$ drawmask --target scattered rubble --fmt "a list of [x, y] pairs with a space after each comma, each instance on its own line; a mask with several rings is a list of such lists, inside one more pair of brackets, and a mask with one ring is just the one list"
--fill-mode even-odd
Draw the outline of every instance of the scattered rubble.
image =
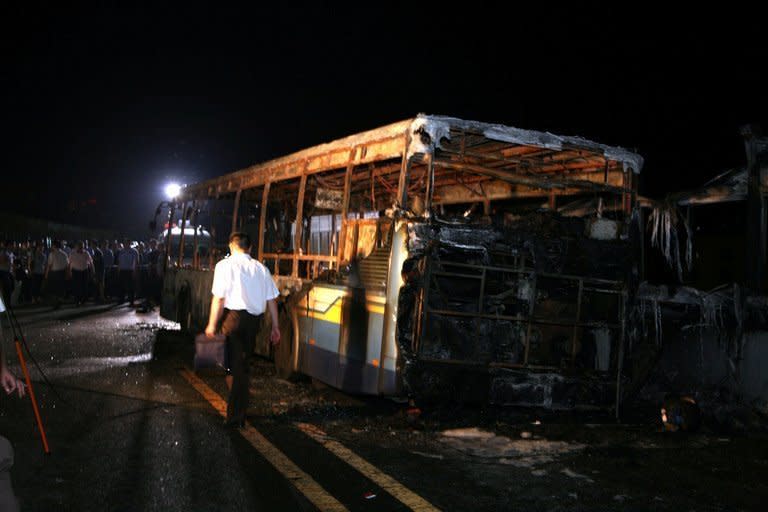
[[575, 452], [584, 449], [585, 445], [560, 441], [551, 441], [544, 439], [532, 439], [514, 440], [506, 436], [500, 435], [474, 427], [468, 428], [446, 430], [442, 432], [442, 441], [449, 446], [463, 453], [479, 458], [492, 459], [499, 463], [520, 467], [532, 467], [539, 464], [552, 462], [559, 456]]

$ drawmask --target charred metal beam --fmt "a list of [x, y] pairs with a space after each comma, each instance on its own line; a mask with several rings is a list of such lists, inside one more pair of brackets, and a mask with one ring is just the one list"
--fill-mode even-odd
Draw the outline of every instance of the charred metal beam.
[[[184, 248], [185, 236], [186, 220], [187, 222], [186, 207], [187, 203], [186, 201], [182, 203], [181, 216], [181, 221], [180, 226], [181, 228], [179, 244], [178, 266], [180, 269], [183, 265]], [[170, 227], [169, 228], [169, 237], [171, 232]]]
[[354, 151], [350, 152], [350, 162], [347, 166], [344, 178], [344, 186], [340, 228], [336, 260], [336, 267], [340, 268], [343, 258], [344, 252], [346, 245], [346, 238], [348, 226], [348, 218], [350, 199], [352, 181], [354, 165], [351, 162]]
[[263, 258], [263, 253], [265, 233], [268, 202], [270, 188], [271, 182], [267, 181], [264, 185], [264, 188], [262, 194], [261, 209], [259, 223], [259, 231], [258, 244], [257, 257], [260, 262]]
[[199, 240], [198, 233], [198, 214], [197, 201], [192, 201], [192, 214], [193, 218], [192, 225], [194, 229], [193, 240], [193, 245], [192, 268], [198, 270], [199, 266], [198, 241]]
[[[410, 159], [405, 151], [403, 154], [401, 165], [401, 169], [398, 182], [398, 187], [397, 204], [402, 209], [407, 209], [407, 197], [411, 166], [411, 157]], [[405, 147], [410, 146], [410, 136], [406, 135], [404, 142]]]
[[307, 174], [304, 172], [301, 176], [295, 225], [295, 233], [293, 253], [292, 276], [294, 278], [298, 277], [298, 270], [299, 254], [301, 250], [302, 231], [303, 225], [303, 211], [305, 191], [306, 189]]
[[744, 140], [747, 159], [747, 221], [745, 285], [757, 292], [764, 293], [768, 290], [768, 284], [766, 270], [768, 263], [768, 220], [766, 216], [766, 182], [768, 182], [768, 137], [762, 137], [758, 128], [754, 126], [745, 126], [740, 130]]
[[434, 165], [440, 167], [464, 171], [491, 176], [497, 179], [508, 182], [513, 184], [548, 190], [573, 188], [597, 191], [602, 191], [614, 193], [631, 193], [631, 191], [621, 187], [617, 187], [589, 181], [558, 178], [543, 178], [529, 175], [523, 176], [504, 171], [473, 164], [452, 162], [441, 159], [435, 159]]

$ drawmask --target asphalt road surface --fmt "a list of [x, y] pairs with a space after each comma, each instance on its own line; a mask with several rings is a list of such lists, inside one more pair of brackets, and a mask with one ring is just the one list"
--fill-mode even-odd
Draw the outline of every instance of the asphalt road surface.
[[[27, 308], [16, 311], [30, 349], [46, 378], [28, 361], [52, 453], [44, 454], [29, 399], [0, 398], [0, 432], [12, 442], [17, 456], [11, 477], [23, 511], [151, 511], [340, 510], [360, 511], [423, 510], [762, 510], [768, 491], [768, 441], [764, 432], [726, 434], [711, 431], [681, 436], [660, 433], [652, 418], [639, 415], [637, 421], [616, 425], [608, 415], [567, 415], [539, 411], [442, 406], [426, 409], [419, 419], [405, 414], [402, 404], [392, 400], [348, 396], [307, 381], [289, 382], [276, 378], [269, 361], [255, 360], [248, 426], [243, 429], [225, 428], [221, 414], [226, 393], [221, 373], [191, 373], [192, 347], [190, 339], [153, 313], [139, 314], [124, 306], [92, 306], [78, 309], [66, 306], [59, 310]], [[19, 368], [12, 338], [4, 318], [4, 347], [12, 368]]]

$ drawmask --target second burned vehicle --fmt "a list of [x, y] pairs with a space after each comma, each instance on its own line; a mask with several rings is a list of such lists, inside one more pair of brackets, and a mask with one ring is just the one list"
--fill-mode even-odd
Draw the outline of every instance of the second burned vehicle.
[[[257, 341], [257, 353], [272, 357], [282, 375], [299, 372], [349, 392], [566, 407], [578, 405], [614, 405], [627, 387], [639, 378], [626, 363], [634, 356], [645, 358], [644, 339], [629, 343], [627, 325], [633, 289], [637, 286], [641, 234], [636, 206], [636, 177], [643, 165], [640, 155], [581, 139], [447, 117], [423, 115], [311, 148], [208, 181], [183, 187], [177, 205], [183, 211], [217, 211], [215, 218], [189, 220], [211, 226], [214, 246], [223, 244], [230, 228], [249, 232], [255, 241], [253, 254], [268, 265], [283, 295], [283, 320], [292, 333], [273, 355], [265, 339]], [[194, 265], [169, 267], [164, 286], [163, 315], [194, 328], [204, 324], [210, 298], [211, 265], [193, 256]], [[229, 210], [223, 223], [222, 204]]]

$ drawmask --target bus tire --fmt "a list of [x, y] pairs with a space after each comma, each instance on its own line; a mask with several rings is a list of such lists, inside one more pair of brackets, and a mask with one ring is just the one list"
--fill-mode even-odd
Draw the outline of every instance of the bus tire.
[[180, 324], [181, 332], [189, 332], [191, 327], [191, 303], [189, 290], [185, 287], [179, 293], [176, 299], [176, 321]]

